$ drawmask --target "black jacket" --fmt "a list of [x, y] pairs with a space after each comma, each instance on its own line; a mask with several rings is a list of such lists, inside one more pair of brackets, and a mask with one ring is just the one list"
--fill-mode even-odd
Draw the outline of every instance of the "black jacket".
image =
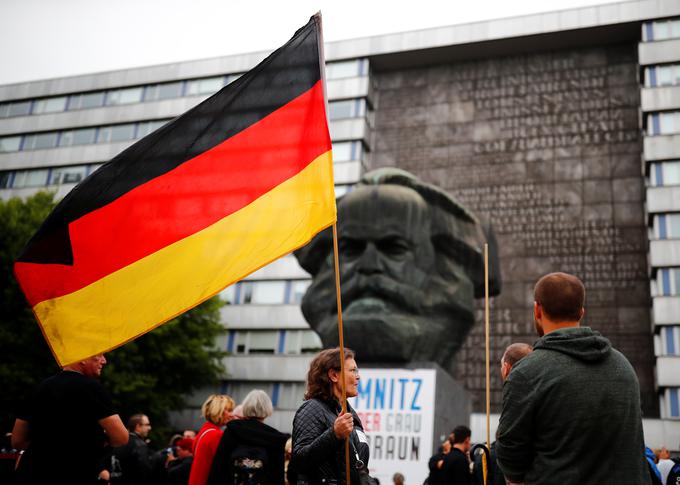
[[441, 483], [449, 485], [468, 485], [472, 483], [472, 476], [470, 472], [469, 462], [466, 455], [460, 450], [454, 447], [452, 447], [450, 452], [445, 456], [443, 466], [441, 472]]
[[437, 453], [431, 456], [428, 462], [429, 474], [427, 480], [427, 485], [443, 485], [441, 474], [441, 469], [438, 468], [438, 462], [443, 461], [446, 455], [443, 452], [441, 446]]
[[187, 485], [189, 478], [191, 466], [193, 462], [193, 456], [189, 456], [187, 457], [174, 460], [169, 463], [167, 469], [167, 485]]
[[[346, 483], [345, 476], [345, 450], [344, 441], [337, 438], [334, 433], [333, 426], [341, 408], [337, 401], [324, 401], [316, 399], [309, 399], [302, 404], [294, 416], [292, 443], [293, 449], [292, 464], [298, 475], [298, 485], [308, 484], [313, 485], [327, 483], [342, 485]], [[363, 434], [363, 428], [360, 419], [348, 403], [346, 408], [352, 413], [354, 420], [354, 430], [350, 436], [350, 477], [351, 483], [356, 484], [360, 483], [358, 473], [356, 469], [356, 453], [368, 469], [369, 449], [365, 439], [359, 439]]]
[[233, 472], [232, 453], [238, 445], [261, 447], [267, 452], [267, 464], [265, 468], [265, 473], [268, 485], [284, 485], [284, 447], [289, 435], [280, 432], [256, 419], [241, 419], [229, 421], [222, 436], [214, 457], [206, 485], [222, 485], [233, 482], [232, 476]]
[[127, 485], [148, 484], [151, 479], [155, 463], [155, 460], [146, 443], [140, 436], [133, 432], [129, 432], [129, 442], [125, 446], [118, 448], [114, 448], [114, 454], [120, 463], [122, 475], [115, 483], [118, 485]]

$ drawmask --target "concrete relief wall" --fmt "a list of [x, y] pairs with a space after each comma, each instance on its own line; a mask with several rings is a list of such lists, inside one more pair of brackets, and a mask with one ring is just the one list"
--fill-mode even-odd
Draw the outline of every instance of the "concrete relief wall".
[[[498, 240], [503, 281], [502, 294], [492, 300], [492, 404], [495, 411], [500, 411], [501, 383], [498, 368], [503, 348], [515, 341], [533, 342], [536, 338], [532, 318], [532, 288], [538, 277], [550, 271], [568, 271], [582, 278], [587, 288], [586, 324], [602, 332], [634, 364], [640, 380], [645, 415], [658, 416], [653, 385], [653, 344], [650, 329], [650, 290], [647, 272], [647, 227], [644, 218], [644, 179], [641, 160], [642, 142], [639, 119], [639, 84], [635, 45], [630, 44], [461, 62], [409, 70], [375, 72], [375, 120], [369, 169], [396, 165], [447, 190], [477, 214], [492, 220]], [[484, 410], [484, 359], [483, 302], [478, 301], [477, 322], [457, 358], [456, 377], [472, 392], [476, 412]]]

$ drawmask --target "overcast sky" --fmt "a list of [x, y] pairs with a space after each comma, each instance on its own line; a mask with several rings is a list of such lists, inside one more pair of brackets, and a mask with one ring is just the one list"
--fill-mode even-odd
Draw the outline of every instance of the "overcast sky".
[[325, 40], [330, 41], [506, 17], [606, 3], [613, 0], [390, 0], [93, 0], [0, 0], [0, 84], [88, 73], [263, 50], [272, 50], [282, 44], [318, 10], [322, 10]]

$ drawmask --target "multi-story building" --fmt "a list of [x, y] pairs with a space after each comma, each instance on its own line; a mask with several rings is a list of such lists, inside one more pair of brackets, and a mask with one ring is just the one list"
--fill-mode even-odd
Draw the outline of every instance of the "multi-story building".
[[[330, 129], [333, 142], [336, 194], [348, 191], [366, 169], [397, 165], [443, 187], [495, 226], [499, 243], [504, 290], [493, 302], [492, 352], [496, 360], [508, 342], [534, 339], [530, 315], [532, 283], [544, 272], [561, 269], [581, 275], [588, 288], [588, 324], [602, 330], [632, 362], [640, 380], [646, 416], [645, 424], [648, 444], [677, 447], [680, 442], [680, 51], [680, 3], [669, 0], [635, 0], [618, 3], [328, 43], [326, 47]], [[0, 197], [26, 196], [41, 188], [54, 189], [60, 198], [102, 163], [256, 65], [268, 53], [255, 53], [0, 86]], [[290, 431], [293, 412], [301, 401], [309, 359], [322, 345], [303, 318], [298, 305], [310, 279], [290, 254], [225, 290], [222, 295], [230, 303], [221, 312], [227, 335], [218, 343], [230, 353], [224, 362], [228, 371], [219, 389], [239, 399], [254, 386], [268, 391], [277, 409], [271, 424]], [[474, 328], [460, 353], [455, 375], [476, 398], [473, 430], [483, 409], [483, 359], [481, 326]], [[175, 416], [178, 425], [198, 425], [198, 407], [206, 393], [192, 397], [191, 408]], [[500, 379], [494, 375], [492, 401], [498, 413], [500, 400]]]
[[660, 398], [660, 415], [666, 418], [680, 418], [680, 326], [680, 17], [646, 21], [642, 27], [642, 40], [639, 46], [639, 60], [642, 76], [641, 107], [644, 117], [645, 136], [644, 141], [644, 160], [648, 183], [646, 201], [649, 225], [649, 248], [652, 285], [654, 331], [656, 335], [656, 377]]

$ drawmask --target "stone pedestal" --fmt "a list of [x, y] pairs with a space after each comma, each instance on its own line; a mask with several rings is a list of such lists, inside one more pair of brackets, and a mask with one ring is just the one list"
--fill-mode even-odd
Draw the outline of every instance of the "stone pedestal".
[[366, 364], [365, 368], [392, 369], [402, 368], [407, 369], [431, 369], [435, 371], [435, 392], [433, 405], [434, 409], [434, 418], [432, 438], [432, 449], [434, 453], [457, 425], [469, 426], [472, 409], [471, 397], [460, 382], [456, 380], [438, 364], [433, 362], [412, 362], [399, 366], [393, 363], [387, 364], [372, 363]]

